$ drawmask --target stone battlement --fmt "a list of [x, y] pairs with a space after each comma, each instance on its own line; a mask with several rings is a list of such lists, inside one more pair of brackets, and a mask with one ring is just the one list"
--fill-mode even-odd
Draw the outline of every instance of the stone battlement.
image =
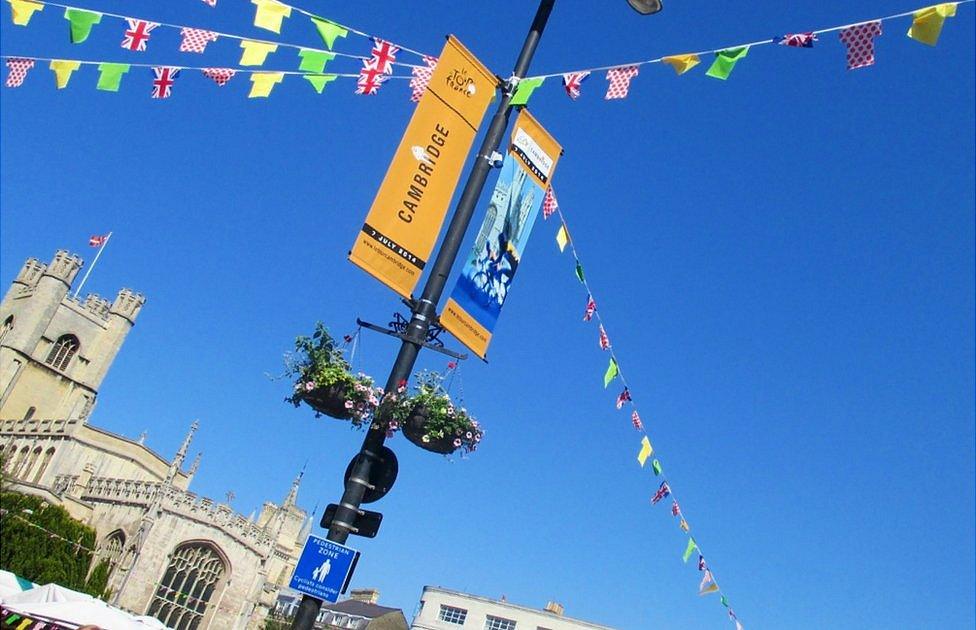
[[73, 428], [79, 424], [80, 420], [52, 419], [41, 419], [33, 418], [28, 420], [22, 419], [0, 419], [0, 435], [26, 436], [35, 435], [44, 435], [70, 433]]

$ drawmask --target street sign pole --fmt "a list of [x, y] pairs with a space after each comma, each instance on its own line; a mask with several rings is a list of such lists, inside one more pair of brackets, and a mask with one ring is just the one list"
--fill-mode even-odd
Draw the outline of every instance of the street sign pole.
[[[395, 391], [399, 383], [408, 379], [413, 369], [420, 350], [425, 343], [429, 327], [436, 319], [437, 306], [444, 290], [450, 272], [493, 164], [493, 155], [497, 152], [508, 124], [511, 109], [510, 104], [517, 82], [509, 81], [503, 87], [502, 96], [476, 158], [420, 298], [413, 304], [412, 315], [384, 391]], [[359, 514], [359, 509], [370, 483], [370, 473], [374, 464], [380, 457], [386, 434], [384, 429], [370, 429], [355, 460], [326, 539], [341, 544], [345, 542]], [[531, 27], [527, 35], [513, 71], [513, 77], [520, 79], [525, 76], [556, 0], [541, 0]], [[322, 604], [321, 600], [304, 594], [292, 625], [292, 630], [311, 630]]]

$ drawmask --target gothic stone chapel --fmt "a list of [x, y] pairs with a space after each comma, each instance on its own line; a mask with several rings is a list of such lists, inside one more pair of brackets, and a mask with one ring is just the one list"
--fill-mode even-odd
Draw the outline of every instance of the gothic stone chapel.
[[5, 490], [34, 495], [66, 509], [72, 516], [97, 529], [97, 559], [109, 559], [112, 569], [109, 581], [113, 603], [132, 612], [154, 616], [175, 630], [259, 628], [289, 579], [311, 525], [310, 517], [296, 503], [301, 475], [296, 478], [282, 503], [265, 502], [256, 520], [235, 512], [230, 506], [188, 491], [201, 462], [199, 454], [186, 470], [183, 466], [198, 423], [194, 423], [171, 461], [146, 446], [144, 436], [134, 440], [97, 427], [88, 421], [96, 404], [99, 387], [146, 301], [142, 295], [123, 288], [112, 303], [93, 293], [80, 300], [69, 291], [83, 263], [78, 256], [59, 250], [49, 264], [28, 258], [0, 304], [0, 447], [4, 464]]

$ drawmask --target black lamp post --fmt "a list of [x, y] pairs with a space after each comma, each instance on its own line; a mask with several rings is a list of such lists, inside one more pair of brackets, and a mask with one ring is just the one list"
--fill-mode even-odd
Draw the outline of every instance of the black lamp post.
[[[395, 391], [398, 384], [408, 379], [431, 324], [437, 319], [436, 309], [492, 165], [492, 155], [498, 150], [507, 127], [511, 110], [510, 103], [518, 81], [510, 81], [503, 86], [502, 96], [490, 124], [420, 297], [414, 304], [410, 321], [402, 338], [402, 344], [386, 384], [385, 391]], [[364, 439], [359, 455], [354, 461], [342, 496], [330, 525], [327, 540], [342, 544], [346, 541], [368, 488], [371, 470], [380, 458], [380, 450], [385, 440], [385, 430], [370, 429]], [[513, 75], [517, 79], [524, 78], [556, 0], [541, 0], [533, 21], [515, 65]], [[292, 630], [311, 630], [322, 604], [318, 599], [304, 594], [292, 625]], [[661, 0], [628, 0], [629, 5], [644, 16], [662, 10]]]

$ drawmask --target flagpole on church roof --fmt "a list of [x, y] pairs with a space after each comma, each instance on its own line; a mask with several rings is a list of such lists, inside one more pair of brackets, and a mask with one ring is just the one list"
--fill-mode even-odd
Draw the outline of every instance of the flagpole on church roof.
[[98, 250], [92, 263], [84, 275], [81, 281], [76, 289], [73, 297], [77, 299], [80, 292], [92, 271], [97, 263], [99, 258], [106, 247], [112, 235], [111, 231], [104, 237], [94, 236], [90, 238], [89, 244], [95, 244], [97, 239], [101, 239], [101, 242], [97, 244]]

